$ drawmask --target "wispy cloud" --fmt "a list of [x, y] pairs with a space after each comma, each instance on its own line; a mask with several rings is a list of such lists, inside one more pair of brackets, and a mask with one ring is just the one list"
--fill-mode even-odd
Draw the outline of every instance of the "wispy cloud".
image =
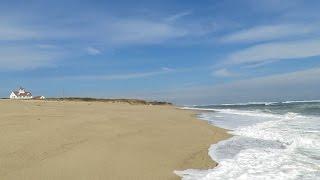
[[185, 12], [181, 12], [173, 15], [166, 18], [165, 20], [169, 22], [173, 22], [178, 20], [182, 18], [192, 14], [192, 11], [183, 11]]
[[64, 57], [68, 54], [67, 53], [60, 49], [44, 49], [40, 47], [33, 45], [1, 45], [0, 48], [0, 70], [17, 70], [30, 69], [42, 67], [54, 66], [57, 61], [63, 57]]
[[56, 40], [62, 40], [80, 38], [84, 36], [89, 36], [86, 34], [81, 30], [77, 28], [69, 27], [60, 27], [50, 23], [43, 25], [44, 24], [34, 22], [33, 19], [35, 17], [29, 17], [19, 14], [21, 15], [12, 15], [12, 17], [9, 15], [4, 17], [0, 17], [0, 41], [33, 41]]
[[[183, 27], [161, 20], [149, 20], [145, 18], [113, 18], [109, 17], [102, 20], [98, 17], [92, 21], [79, 22], [86, 25], [81, 29], [76, 25], [60, 27], [54, 24], [46, 24], [46, 26], [32, 22], [32, 16], [29, 20], [26, 16], [22, 21], [17, 18], [11, 18], [1, 18], [0, 25], [0, 42], [2, 42], [0, 53], [0, 59], [1, 65], [0, 69], [16, 69], [14, 70], [36, 68], [53, 65], [59, 59], [63, 59], [64, 52], [63, 47], [70, 46], [73, 51], [80, 51], [75, 54], [83, 53], [83, 48], [89, 55], [98, 55], [102, 51], [94, 47], [85, 44], [89, 42], [112, 48], [114, 47], [119, 48], [123, 46], [134, 45], [149, 45], [163, 43], [163, 42], [186, 36], [189, 32]], [[61, 45], [50, 45], [51, 42]], [[72, 56], [72, 51], [68, 54]], [[12, 65], [13, 61], [17, 65]], [[11, 45], [17, 43], [20, 45]]]
[[146, 78], [155, 76], [162, 75], [174, 72], [177, 72], [173, 69], [161, 68], [161, 70], [146, 72], [127, 73], [121, 74], [117, 74], [99, 75], [80, 75], [70, 76], [60, 77], [57, 79], [72, 80], [106, 80], [104, 81], [113, 80], [122, 80], [135, 79]]
[[297, 7], [303, 3], [303, 1], [301, 0], [258, 0], [260, 1], [252, 0], [246, 0], [250, 5], [254, 12], [255, 11], [259, 11], [272, 13], [277, 12], [282, 12], [288, 9], [293, 9], [296, 7]]
[[37, 34], [35, 32], [27, 30], [23, 30], [15, 27], [10, 27], [0, 26], [0, 40], [20, 40], [29, 39], [33, 37], [37, 37]]
[[259, 63], [275, 61], [293, 59], [306, 58], [316, 56], [320, 56], [320, 40], [312, 40], [298, 41], [267, 43], [253, 46], [246, 49], [235, 52], [230, 54], [226, 57], [222, 63], [226, 65], [245, 64], [255, 64]]
[[213, 72], [213, 75], [219, 77], [233, 77], [237, 75], [237, 74], [234, 73], [225, 68], [221, 68], [223, 69], [219, 69]]
[[1, 18], [0, 19], [0, 41], [20, 40], [26, 40], [30, 39], [35, 38], [38, 36], [38, 33], [34, 30], [24, 24], [23, 24], [20, 22], [16, 22], [15, 20], [11, 19], [6, 19], [3, 17]]
[[268, 25], [258, 26], [242, 30], [225, 36], [221, 38], [221, 41], [226, 43], [245, 42], [257, 42], [262, 41], [279, 39], [288, 37], [295, 36], [305, 35], [311, 33], [318, 32], [320, 28], [314, 25], [298, 24], [282, 24], [278, 25]]
[[87, 47], [86, 50], [88, 54], [92, 55], [96, 55], [101, 54], [101, 51], [96, 48], [92, 47]]
[[115, 44], [157, 44], [167, 40], [173, 39], [177, 38], [182, 37], [188, 34], [187, 30], [183, 28], [159, 21], [154, 21], [138, 19], [126, 19], [124, 20], [118, 20], [114, 22], [110, 23], [106, 29], [106, 40], [108, 40]]
[[181, 104], [192, 104], [233, 103], [255, 101], [271, 101], [311, 99], [319, 99], [320, 97], [318, 92], [320, 87], [320, 68], [315, 68], [313, 69], [308, 69], [294, 72], [272, 75], [242, 80], [235, 81], [228, 83], [209, 86], [198, 86], [180, 89], [167, 90], [141, 95], [142, 97], [147, 98], [165, 99], [169, 101]]
[[39, 44], [36, 46], [42, 49], [48, 49], [52, 50], [53, 49], [58, 49], [59, 47], [55, 45], [51, 44]]
[[175, 69], [168, 67], [163, 67], [161, 68], [163, 71], [170, 72], [171, 71], [175, 71]]
[[90, 24], [80, 29], [76, 26], [74, 26], [59, 28], [55, 26], [51, 27], [41, 28], [36, 24], [21, 23], [13, 18], [11, 23], [3, 22], [0, 23], [0, 41], [17, 40], [66, 40], [71, 39], [78, 40], [103, 41], [106, 43], [124, 44], [128, 43], [147, 44], [156, 44], [163, 41], [186, 35], [187, 30], [181, 27], [161, 21], [150, 20], [139, 18], [126, 19], [124, 18], [106, 18], [105, 21], [96, 20], [93, 22], [82, 22]]

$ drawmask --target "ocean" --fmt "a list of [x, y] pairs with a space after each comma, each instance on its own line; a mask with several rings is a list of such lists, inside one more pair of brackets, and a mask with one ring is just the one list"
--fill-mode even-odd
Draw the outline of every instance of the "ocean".
[[209, 156], [219, 164], [215, 169], [203, 170], [190, 169], [183, 171], [176, 171], [175, 173], [183, 178], [181, 180], [227, 180], [229, 179], [240, 180], [315, 180], [320, 179], [320, 101], [298, 101], [276, 102], [259, 103], [259, 102], [240, 104], [229, 104], [183, 107], [186, 109], [193, 109], [202, 110], [200, 114], [198, 115], [200, 119], [208, 121], [209, 123], [229, 130], [234, 136], [227, 140], [212, 145], [209, 149]]

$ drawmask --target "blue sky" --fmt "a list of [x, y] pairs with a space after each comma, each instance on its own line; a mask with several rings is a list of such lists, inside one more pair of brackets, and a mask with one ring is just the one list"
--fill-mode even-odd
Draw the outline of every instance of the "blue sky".
[[320, 16], [319, 12], [320, 2], [315, 0], [207, 0], [195, 1], [191, 0], [133, 1], [127, 0], [109, 1], [81, 0], [65, 2], [61, 0], [49, 1], [40, 1], [34, 0], [29, 2], [21, 1], [1, 1], [0, 14], [0, 96], [7, 97], [11, 91], [19, 86], [24, 86], [36, 95], [44, 95], [49, 97], [62, 96], [83, 96], [110, 98], [140, 98], [172, 101], [179, 104], [195, 104], [293, 100], [310, 99], [320, 99], [320, 35]]

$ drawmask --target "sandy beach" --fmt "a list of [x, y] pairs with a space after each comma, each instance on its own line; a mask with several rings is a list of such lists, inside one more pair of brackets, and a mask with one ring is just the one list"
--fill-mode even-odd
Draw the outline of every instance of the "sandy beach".
[[182, 170], [190, 168], [203, 169], [213, 168], [216, 164], [208, 157], [208, 148], [212, 144], [229, 137], [225, 130], [209, 125], [205, 122], [195, 118], [195, 112], [177, 109], [176, 107], [167, 105], [132, 105], [124, 103], [86, 102], [32, 101], [20, 101], [0, 100], [0, 179], [13, 180], [21, 179], [32, 180], [103, 180], [107, 179], [114, 180], [176, 180], [180, 179], [172, 171], [177, 170]]

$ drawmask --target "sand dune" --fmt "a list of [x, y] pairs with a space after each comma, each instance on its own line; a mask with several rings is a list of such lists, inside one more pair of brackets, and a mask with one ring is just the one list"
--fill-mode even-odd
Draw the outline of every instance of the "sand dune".
[[209, 125], [205, 122], [195, 118], [193, 112], [177, 109], [172, 106], [131, 105], [122, 103], [88, 102], [29, 101], [19, 101], [1, 100], [0, 108], [0, 179], [13, 180], [21, 179], [32, 180], [94, 180], [98, 179], [123, 180], [167, 180], [179, 179], [172, 171], [189, 168], [206, 169], [216, 166], [207, 155], [210, 144], [229, 137], [224, 130]]

